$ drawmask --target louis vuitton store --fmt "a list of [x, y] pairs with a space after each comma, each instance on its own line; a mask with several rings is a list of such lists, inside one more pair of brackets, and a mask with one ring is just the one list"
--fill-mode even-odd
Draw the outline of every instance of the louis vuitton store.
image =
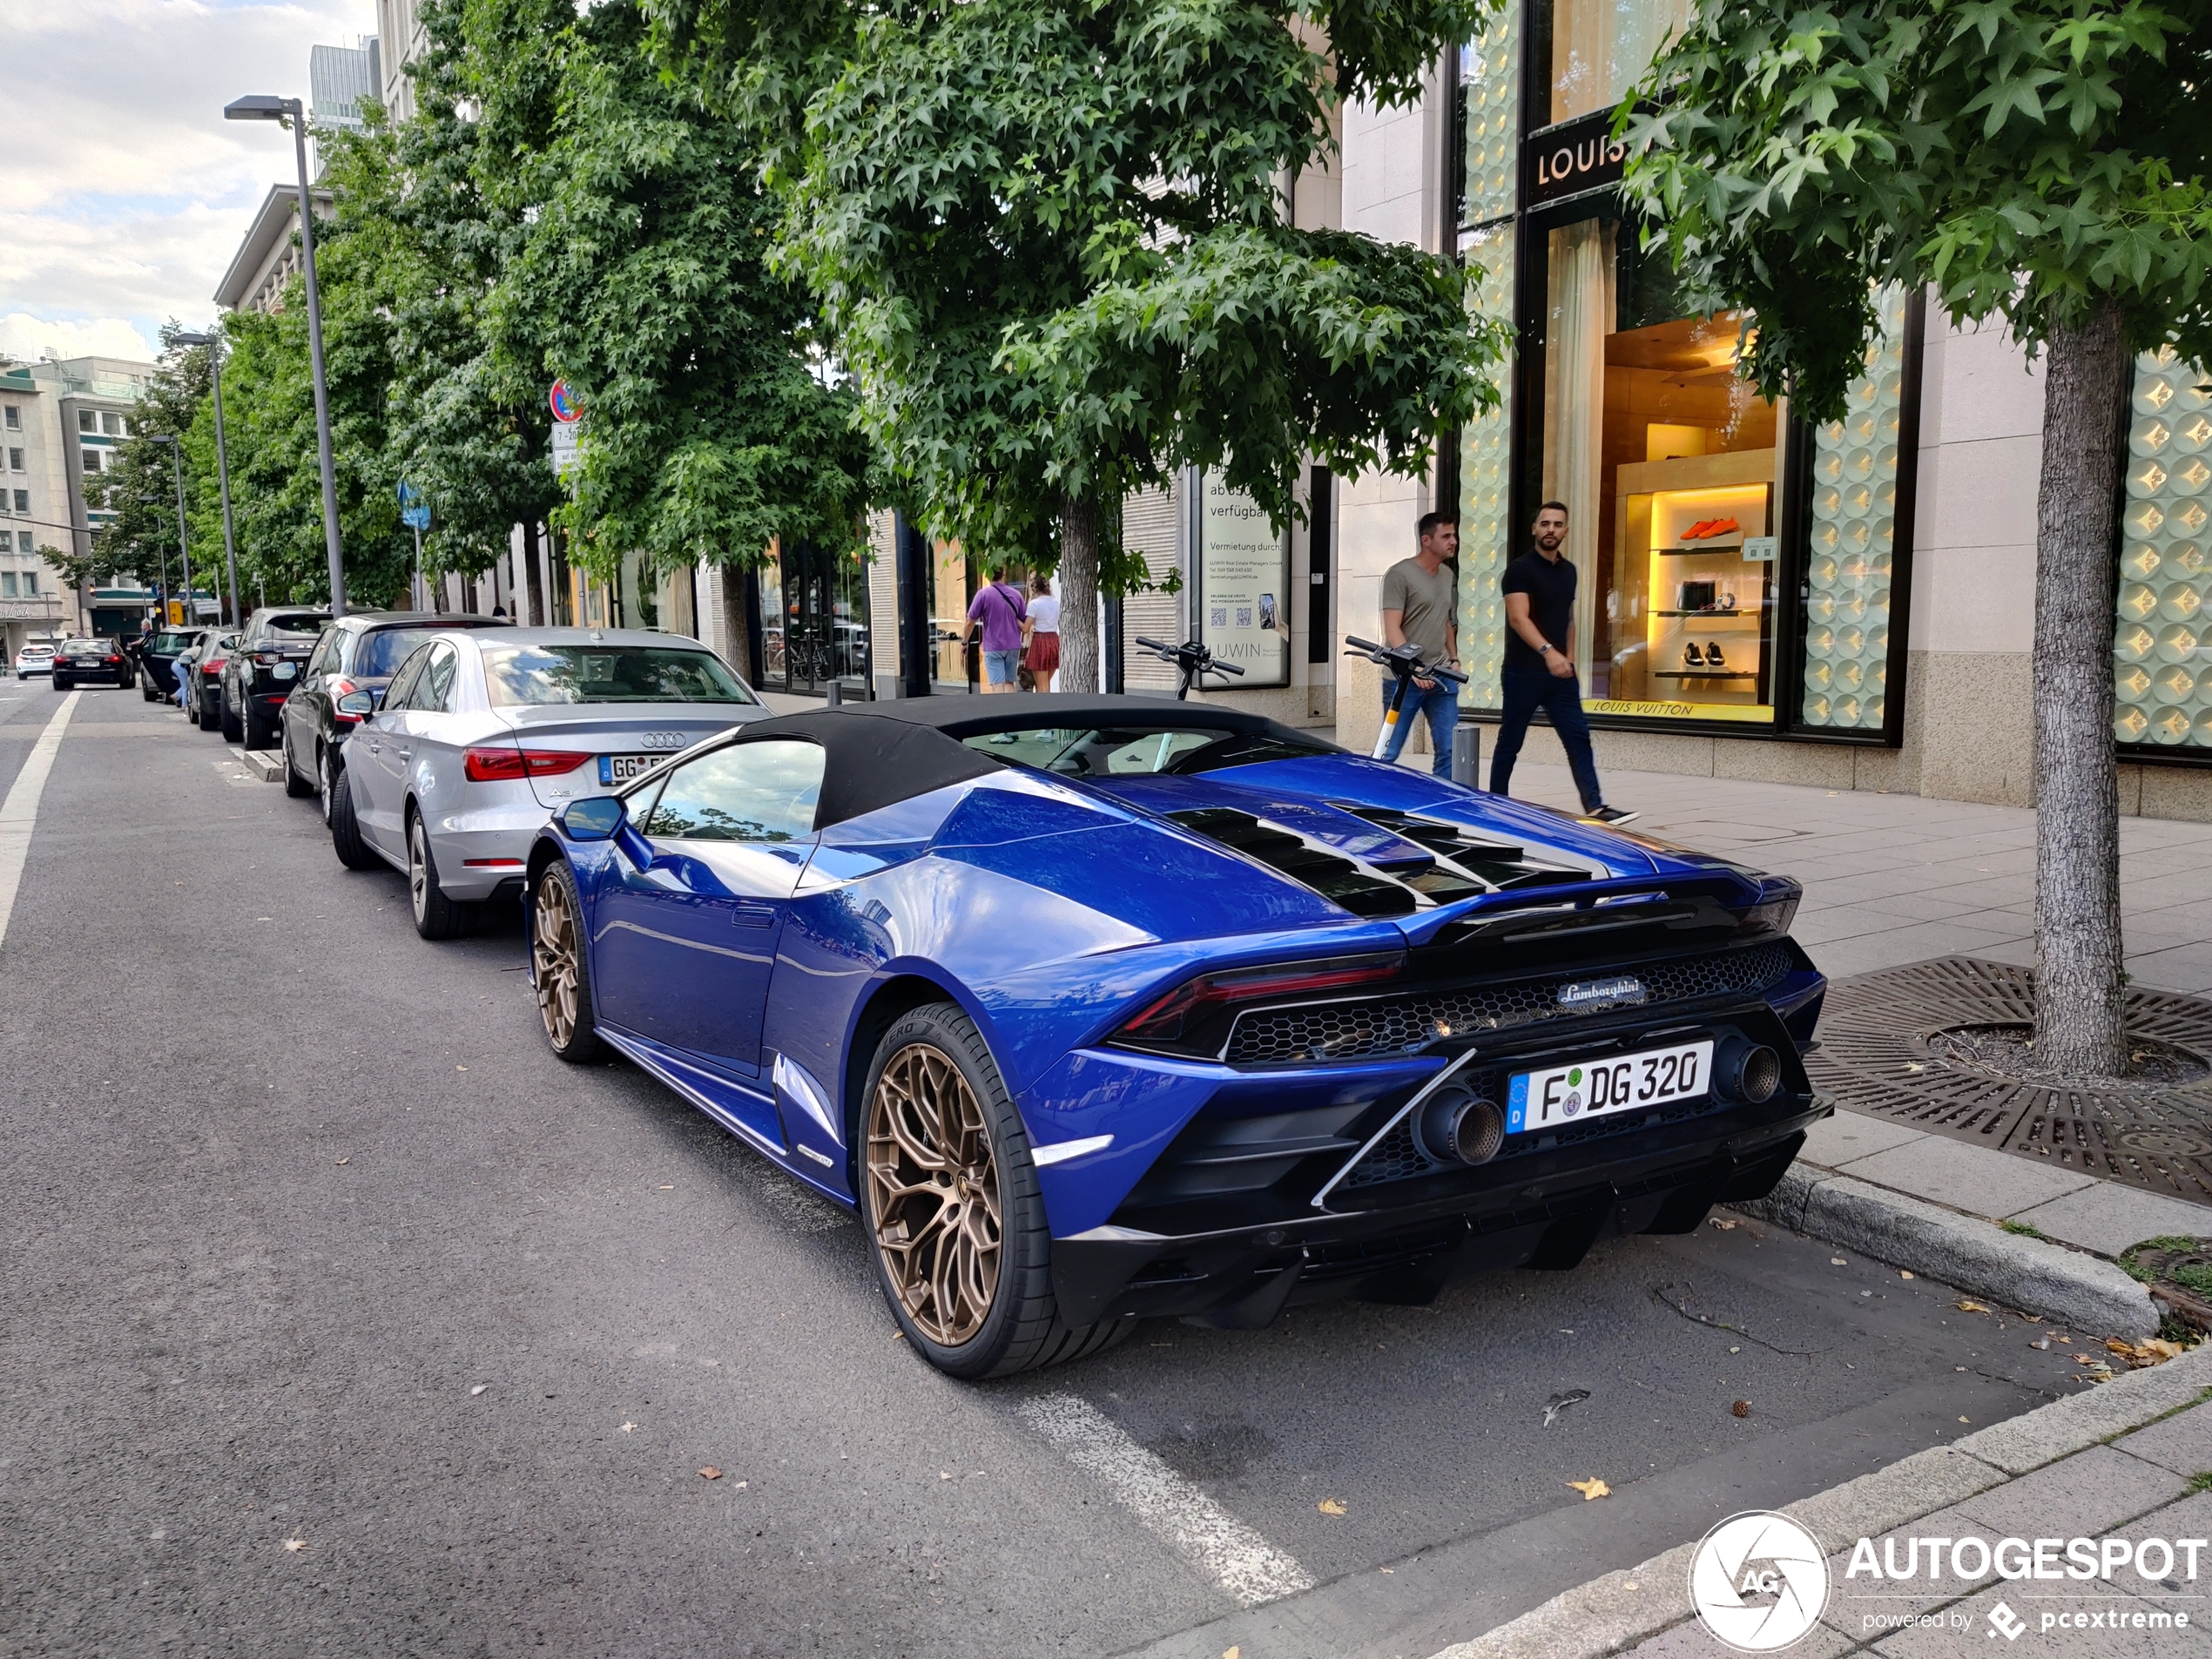
[[[1471, 717], [1495, 710], [1505, 625], [1498, 581], [1541, 502], [1565, 502], [1579, 583], [1574, 651], [1602, 765], [2027, 803], [2033, 790], [2029, 696], [2041, 386], [2019, 349], [1996, 334], [1959, 334], [1902, 291], [1880, 297], [1882, 327], [1841, 421], [1815, 427], [1735, 377], [1741, 317], [1702, 317], [1679, 295], [1663, 254], [1647, 256], [1616, 190], [1624, 157], [1609, 138], [1611, 114], [1686, 10], [1679, 0], [1523, 0], [1460, 53], [1453, 85], [1447, 196], [1460, 255], [1479, 273], [1477, 305], [1517, 327], [1515, 357], [1498, 376], [1501, 408], [1464, 431], [1436, 486], [1461, 511], [1460, 606]], [[2212, 818], [2212, 396], [2189, 367], [2149, 357], [2140, 365], [2114, 635], [2125, 810]], [[1545, 735], [1530, 758], [1557, 757]]]

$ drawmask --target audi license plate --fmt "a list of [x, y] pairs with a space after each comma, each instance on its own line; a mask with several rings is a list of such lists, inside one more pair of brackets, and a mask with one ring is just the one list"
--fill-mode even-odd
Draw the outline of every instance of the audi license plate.
[[1506, 1126], [1507, 1134], [1553, 1127], [1575, 1118], [1646, 1108], [1703, 1096], [1709, 1091], [1714, 1042], [1707, 1041], [1515, 1075], [1510, 1078]]
[[598, 762], [599, 781], [604, 786], [620, 785], [639, 778], [666, 757], [644, 754], [600, 756]]

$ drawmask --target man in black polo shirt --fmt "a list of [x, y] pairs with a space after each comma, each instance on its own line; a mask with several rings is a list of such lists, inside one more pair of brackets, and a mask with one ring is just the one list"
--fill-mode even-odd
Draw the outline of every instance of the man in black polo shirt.
[[1572, 658], [1572, 631], [1578, 570], [1561, 552], [1568, 533], [1568, 509], [1557, 501], [1544, 502], [1532, 525], [1533, 549], [1510, 562], [1501, 579], [1508, 626], [1501, 672], [1501, 716], [1490, 774], [1490, 791], [1508, 795], [1511, 775], [1535, 710], [1545, 709], [1566, 752], [1587, 819], [1606, 825], [1625, 824], [1638, 815], [1608, 806], [1603, 800]]

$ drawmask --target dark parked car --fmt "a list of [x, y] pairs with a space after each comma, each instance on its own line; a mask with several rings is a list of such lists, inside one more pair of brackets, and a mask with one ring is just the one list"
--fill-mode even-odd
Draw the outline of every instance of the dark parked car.
[[207, 634], [192, 657], [192, 677], [197, 694], [186, 714], [189, 720], [211, 734], [219, 732], [221, 725], [221, 676], [229, 654], [237, 646], [240, 635], [236, 631]]
[[451, 630], [513, 626], [508, 617], [372, 611], [353, 613], [325, 628], [307, 667], [282, 706], [278, 736], [283, 755], [287, 793], [296, 798], [320, 793], [327, 817], [330, 772], [337, 765], [340, 745], [375, 707], [393, 675], [413, 651], [436, 633]]
[[124, 688], [132, 685], [137, 671], [119, 638], [76, 637], [64, 640], [57, 649], [52, 669], [54, 689], [65, 691], [79, 682], [107, 683]]
[[327, 610], [307, 607], [267, 607], [251, 612], [219, 678], [222, 691], [221, 723], [223, 737], [252, 750], [265, 747], [275, 733], [281, 706], [296, 685], [331, 617]]
[[173, 667], [178, 658], [202, 641], [212, 631], [196, 627], [185, 628], [165, 628], [145, 637], [136, 648], [139, 685], [144, 699], [150, 702], [174, 697], [176, 687]]

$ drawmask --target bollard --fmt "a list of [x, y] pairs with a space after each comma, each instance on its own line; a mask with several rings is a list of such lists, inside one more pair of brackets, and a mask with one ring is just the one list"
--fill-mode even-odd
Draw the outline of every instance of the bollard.
[[826, 705], [832, 707], [841, 706], [843, 702], [841, 681], [832, 679], [826, 685]]
[[1453, 730], [1451, 774], [1453, 781], [1473, 787], [1480, 787], [1480, 725], [1462, 719]]

